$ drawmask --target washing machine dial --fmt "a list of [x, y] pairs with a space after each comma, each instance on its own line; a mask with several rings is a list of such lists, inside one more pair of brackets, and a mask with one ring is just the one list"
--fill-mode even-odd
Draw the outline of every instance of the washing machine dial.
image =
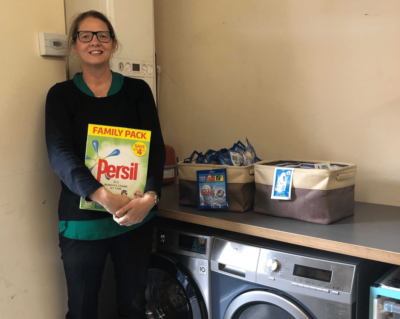
[[278, 271], [280, 269], [281, 265], [279, 261], [274, 259], [268, 259], [267, 264], [267, 266], [268, 270], [273, 271], [271, 272]]
[[159, 231], [157, 235], [158, 243], [161, 245], [165, 243], [166, 239], [166, 237], [164, 233], [160, 231]]

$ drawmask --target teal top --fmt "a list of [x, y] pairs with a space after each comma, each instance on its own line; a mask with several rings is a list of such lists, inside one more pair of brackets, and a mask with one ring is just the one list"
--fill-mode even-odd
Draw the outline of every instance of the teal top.
[[[111, 70], [112, 76], [112, 82], [109, 90], [106, 96], [110, 96], [115, 94], [119, 92], [122, 87], [124, 80], [124, 78], [122, 74], [116, 73], [112, 71]], [[73, 78], [73, 81], [76, 86], [84, 93], [90, 96], [95, 97], [94, 93], [93, 93], [84, 81], [82, 72], [78, 73], [76, 73]]]
[[[112, 215], [108, 218], [84, 221], [59, 221], [59, 230], [61, 235], [68, 238], [82, 240], [98, 240], [113, 237], [127, 232], [142, 225], [156, 215], [154, 211], [151, 211], [141, 223], [130, 226], [121, 226], [113, 220]], [[113, 95], [119, 92], [122, 87], [124, 80], [123, 75], [111, 71], [112, 73], [112, 83], [108, 92], [107, 96]], [[82, 73], [76, 73], [73, 78], [73, 82], [81, 91], [90, 96], [95, 97], [94, 93], [90, 89], [84, 81]]]

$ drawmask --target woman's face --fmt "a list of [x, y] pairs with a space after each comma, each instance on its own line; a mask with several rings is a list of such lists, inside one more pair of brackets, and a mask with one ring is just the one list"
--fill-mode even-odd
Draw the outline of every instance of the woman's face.
[[[102, 66], [109, 65], [109, 61], [112, 55], [115, 51], [117, 41], [114, 39], [107, 43], [103, 43], [99, 41], [96, 35], [94, 35], [92, 41], [86, 43], [82, 42], [77, 38], [74, 47], [74, 52], [80, 56], [82, 65], [93, 66]], [[90, 31], [94, 32], [101, 31], [109, 31], [106, 23], [98, 19], [92, 17], [88, 17], [79, 24], [78, 31]]]

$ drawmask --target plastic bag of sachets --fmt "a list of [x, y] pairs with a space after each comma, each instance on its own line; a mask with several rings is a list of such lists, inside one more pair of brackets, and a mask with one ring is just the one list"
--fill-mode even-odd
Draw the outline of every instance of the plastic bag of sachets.
[[260, 161], [260, 159], [256, 155], [256, 153], [246, 137], [246, 146], [240, 140], [232, 146], [232, 147], [228, 149], [224, 148], [217, 151], [210, 149], [203, 155], [201, 152], [194, 151], [191, 156], [185, 159], [184, 163], [218, 164], [222, 165], [239, 166], [244, 166]]

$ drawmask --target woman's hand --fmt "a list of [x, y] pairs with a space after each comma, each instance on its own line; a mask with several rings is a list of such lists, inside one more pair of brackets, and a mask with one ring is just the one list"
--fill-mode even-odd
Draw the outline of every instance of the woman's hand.
[[120, 208], [128, 204], [131, 200], [128, 196], [115, 194], [112, 193], [103, 186], [104, 187], [101, 187], [87, 197], [100, 204], [110, 213], [114, 215]]
[[129, 203], [120, 209], [114, 214], [113, 218], [119, 225], [124, 226], [130, 226], [142, 222], [154, 206], [154, 198], [150, 196], [144, 196], [143, 198], [131, 199]]
[[110, 197], [109, 195], [108, 201], [102, 206], [109, 212], [115, 216], [116, 212], [120, 209], [128, 204], [131, 200], [131, 198], [127, 196], [123, 195], [119, 195], [113, 194]]

